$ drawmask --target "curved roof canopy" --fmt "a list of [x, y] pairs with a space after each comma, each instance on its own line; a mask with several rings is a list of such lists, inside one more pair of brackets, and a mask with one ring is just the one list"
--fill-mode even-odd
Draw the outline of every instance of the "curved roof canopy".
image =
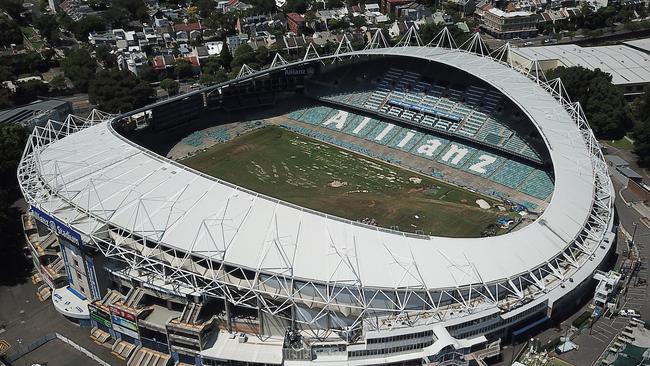
[[[353, 52], [358, 55], [394, 55], [419, 58], [429, 61], [432, 68], [441, 63], [463, 70], [491, 84], [518, 105], [536, 126], [546, 142], [554, 168], [555, 188], [551, 201], [539, 220], [517, 231], [500, 236], [475, 239], [433, 237], [421, 238], [355, 225], [250, 193], [193, 171], [143, 149], [117, 134], [107, 122], [87, 128], [48, 145], [40, 153], [40, 173], [64, 200], [119, 227], [136, 232], [150, 240], [162, 243], [166, 246], [242, 267], [280, 275], [321, 282], [354, 283], [376, 288], [453, 288], [464, 285], [508, 279], [542, 265], [561, 253], [583, 228], [591, 210], [594, 193], [594, 173], [588, 148], [577, 125], [562, 105], [541, 86], [509, 66], [464, 51], [425, 47], [404, 47]], [[64, 206], [60, 201], [35, 202], [50, 213]]]

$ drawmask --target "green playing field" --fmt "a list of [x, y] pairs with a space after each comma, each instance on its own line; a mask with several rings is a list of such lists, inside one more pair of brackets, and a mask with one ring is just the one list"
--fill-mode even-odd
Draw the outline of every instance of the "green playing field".
[[421, 232], [432, 235], [456, 237], [477, 237], [501, 215], [494, 207], [489, 210], [480, 209], [475, 201], [481, 197], [493, 206], [495, 201], [466, 190], [363, 156], [275, 126], [269, 126], [213, 146], [194, 156], [181, 161], [185, 165], [210, 175], [269, 196], [322, 212], [354, 220], [374, 221], [378, 226], [409, 232]]

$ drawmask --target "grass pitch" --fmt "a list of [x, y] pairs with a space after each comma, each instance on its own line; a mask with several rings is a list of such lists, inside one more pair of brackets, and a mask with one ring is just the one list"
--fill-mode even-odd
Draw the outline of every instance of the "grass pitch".
[[493, 205], [497, 202], [466, 190], [351, 152], [275, 126], [270, 126], [238, 137], [225, 143], [215, 145], [200, 153], [180, 162], [194, 169], [266, 195], [322, 212], [354, 220], [374, 221], [378, 226], [409, 232], [423, 232], [430, 235], [457, 237], [477, 237], [500, 216], [496, 209], [485, 210], [478, 208], [475, 202], [480, 197]]

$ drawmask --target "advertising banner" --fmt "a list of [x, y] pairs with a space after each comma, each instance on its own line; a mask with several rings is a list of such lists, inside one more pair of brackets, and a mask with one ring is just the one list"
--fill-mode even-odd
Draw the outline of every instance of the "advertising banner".
[[90, 313], [90, 318], [110, 329], [112, 329], [112, 324], [110, 319], [110, 315], [102, 309], [97, 307], [96, 306], [92, 304], [88, 304], [88, 308]]
[[110, 305], [111, 319], [114, 330], [131, 337], [139, 340], [139, 336], [136, 316], [133, 314], [116, 307]]
[[63, 223], [33, 206], [31, 206], [30, 210], [34, 218], [43, 224], [47, 226], [54, 232], [58, 235], [66, 239], [75, 245], [80, 246], [82, 242], [80, 234], [73, 230]]

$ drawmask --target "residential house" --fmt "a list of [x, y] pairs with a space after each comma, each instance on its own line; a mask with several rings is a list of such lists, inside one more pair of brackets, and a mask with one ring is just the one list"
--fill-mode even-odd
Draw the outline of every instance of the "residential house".
[[490, 5], [486, 5], [480, 11], [482, 19], [481, 28], [494, 37], [502, 39], [521, 38], [535, 37], [538, 33], [537, 26], [540, 17], [535, 13], [524, 11], [516, 11], [508, 12], [495, 8]]
[[301, 33], [304, 29], [305, 25], [305, 20], [303, 16], [297, 13], [288, 13], [287, 16], [287, 25], [290, 31], [296, 34], [297, 34]]
[[211, 42], [206, 42], [204, 45], [206, 48], [209, 56], [216, 55], [220, 55], [221, 52], [223, 47], [223, 42], [221, 41], [213, 41]]
[[230, 36], [226, 38], [226, 43], [231, 53], [233, 54], [240, 45], [247, 43], [249, 38], [248, 35], [244, 34], [237, 34], [239, 35]]
[[142, 52], [119, 52], [117, 55], [117, 65], [120, 70], [127, 70], [131, 72], [136, 75], [138, 75], [143, 66], [148, 65], [147, 55]]

